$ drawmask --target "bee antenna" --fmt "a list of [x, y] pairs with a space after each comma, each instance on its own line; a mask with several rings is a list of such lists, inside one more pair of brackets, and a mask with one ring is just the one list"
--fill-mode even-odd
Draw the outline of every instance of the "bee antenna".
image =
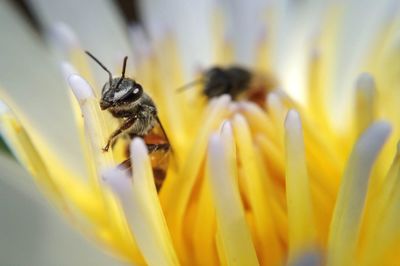
[[125, 56], [124, 59], [122, 71], [122, 78], [126, 77], [125, 76], [125, 73], [126, 67], [128, 56]]
[[206, 80], [204, 78], [200, 78], [198, 79], [197, 79], [186, 84], [182, 86], [177, 89], [176, 88], [176, 92], [178, 92], [178, 93], [183, 91], [196, 85], [200, 83], [202, 83]]
[[112, 81], [112, 74], [98, 59], [92, 54], [88, 51], [85, 51], [86, 54], [90, 57], [98, 64], [107, 72], [109, 76], [109, 81], [111, 87]]
[[118, 88], [125, 76], [125, 73], [127, 61], [128, 57], [126, 56], [125, 55], [124, 59], [122, 71], [122, 75], [118, 81], [118, 82], [115, 87], [116, 88]]

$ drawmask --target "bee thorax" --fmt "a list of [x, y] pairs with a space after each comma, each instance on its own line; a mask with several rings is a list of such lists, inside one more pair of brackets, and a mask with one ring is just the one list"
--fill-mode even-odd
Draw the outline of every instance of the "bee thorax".
[[147, 115], [139, 114], [136, 121], [133, 124], [127, 131], [128, 134], [138, 136], [144, 136], [148, 134], [154, 127], [156, 122], [153, 115]]

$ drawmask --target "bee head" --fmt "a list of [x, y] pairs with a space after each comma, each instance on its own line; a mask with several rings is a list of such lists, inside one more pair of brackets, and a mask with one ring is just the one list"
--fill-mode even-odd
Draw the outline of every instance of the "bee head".
[[114, 78], [103, 86], [102, 92], [102, 96], [100, 102], [100, 106], [103, 111], [111, 107], [125, 105], [136, 101], [142, 97], [143, 93], [143, 89], [141, 85], [132, 79], [128, 78], [118, 77], [120, 78]]
[[141, 85], [133, 80], [129, 78], [125, 78], [125, 73], [127, 60], [127, 56], [124, 59], [121, 77], [113, 78], [111, 72], [94, 56], [90, 52], [86, 51], [84, 52], [89, 56], [107, 72], [109, 76], [109, 81], [103, 86], [101, 99], [100, 100], [100, 106], [103, 111], [111, 107], [119, 106], [128, 104], [136, 101], [141, 98], [143, 94], [143, 90]]

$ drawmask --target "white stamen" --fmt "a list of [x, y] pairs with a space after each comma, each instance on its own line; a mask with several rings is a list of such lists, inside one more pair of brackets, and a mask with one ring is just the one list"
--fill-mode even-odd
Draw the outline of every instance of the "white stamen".
[[112, 189], [119, 197], [123, 202], [131, 200], [129, 198], [131, 194], [132, 189], [131, 188], [132, 184], [132, 180], [128, 174], [128, 172], [123, 170], [116, 167], [114, 168], [103, 169], [101, 175], [103, 177], [103, 181], [112, 188]]
[[152, 39], [154, 43], [158, 43], [163, 41], [167, 35], [168, 31], [168, 27], [165, 20], [163, 21], [162, 21], [159, 19], [154, 19], [148, 23], [148, 28]]
[[239, 111], [239, 106], [237, 102], [230, 102], [228, 106], [229, 112], [234, 113]]
[[214, 108], [219, 105], [227, 105], [229, 104], [231, 100], [231, 96], [227, 94], [225, 94], [218, 97], [214, 97], [209, 100], [209, 106], [210, 108]]
[[272, 92], [267, 95], [267, 106], [272, 107], [272, 106], [281, 107], [281, 102], [280, 98], [278, 94], [274, 92]]
[[68, 81], [69, 77], [75, 74], [79, 74], [78, 73], [72, 64], [71, 64], [67, 62], [62, 62], [61, 65], [61, 69], [63, 76], [66, 81]]
[[135, 138], [130, 145], [132, 165], [134, 164], [132, 178], [129, 178], [126, 173], [116, 169], [111, 171], [103, 172], [105, 179], [120, 200], [130, 227], [135, 236], [136, 241], [148, 265], [178, 265], [178, 260], [174, 250], [164, 216], [158, 198], [154, 182], [147, 150], [143, 140], [139, 138]]
[[293, 110], [289, 110], [286, 118], [285, 125], [286, 130], [290, 131], [295, 130], [297, 133], [300, 129], [301, 131], [301, 125], [300, 118], [298, 112], [292, 109]]
[[[224, 256], [228, 263], [234, 265], [258, 265], [258, 262], [253, 244], [251, 238], [251, 234], [246, 222], [244, 209], [240, 199], [240, 194], [236, 180], [236, 171], [233, 166], [236, 158], [234, 158], [230, 152], [233, 148], [234, 142], [225, 144], [225, 140], [219, 134], [214, 134], [210, 136], [208, 150], [209, 158], [207, 163], [212, 193], [214, 199], [217, 217], [218, 228], [218, 232], [223, 243], [223, 248]], [[228, 123], [224, 123], [225, 134], [233, 135], [227, 130], [232, 130]]]
[[269, 33], [267, 28], [266, 25], [261, 25], [261, 27], [258, 32], [257, 35], [256, 39], [256, 43], [257, 45], [261, 45], [265, 44], [266, 41], [269, 36], [268, 37], [268, 33]]
[[71, 75], [68, 79], [68, 81], [75, 96], [78, 100], [78, 101], [82, 101], [89, 98], [94, 97], [93, 91], [92, 89], [85, 79], [78, 75]]
[[315, 226], [312, 207], [308, 173], [306, 163], [304, 140], [301, 122], [298, 112], [291, 109], [288, 113], [284, 124], [285, 128], [285, 134], [286, 174], [286, 194], [287, 202], [289, 241], [289, 265], [303, 252], [311, 248], [315, 245]]
[[[135, 165], [142, 165], [145, 163], [148, 156], [148, 152], [143, 140], [144, 139], [138, 138], [134, 138], [130, 145], [131, 157]], [[133, 175], [137, 174], [141, 174], [140, 173], [139, 171], [135, 171], [135, 169], [139, 170], [140, 169], [133, 167], [134, 171]]]
[[[227, 120], [223, 122], [220, 132], [221, 137], [224, 143], [225, 149], [227, 153], [228, 156], [234, 157], [234, 159], [232, 160], [236, 161], [236, 149], [235, 140], [233, 134], [233, 130], [232, 123], [228, 120]], [[238, 181], [236, 180], [235, 180], [236, 182]]]
[[146, 57], [151, 54], [151, 46], [144, 32], [143, 27], [135, 24], [135, 25], [130, 25], [129, 30], [132, 41], [133, 48], [134, 48], [136, 52], [135, 55]]
[[370, 92], [372, 91], [373, 93], [375, 86], [375, 82], [372, 76], [368, 73], [363, 73], [358, 77], [357, 82], [357, 88], [360, 89], [366, 90]]
[[354, 147], [344, 174], [342, 178], [342, 184], [338, 196], [333, 215], [329, 236], [327, 265], [351, 265], [357, 242], [359, 236], [361, 216], [363, 212], [370, 174], [380, 150], [388, 137], [391, 130], [390, 124], [384, 121], [380, 121], [374, 123], [363, 133]]
[[221, 134], [221, 135], [226, 136], [224, 135], [229, 133], [227, 132], [232, 132], [232, 126], [230, 121], [228, 120], [224, 120], [221, 124], [220, 130], [219, 130]]
[[322, 256], [319, 252], [315, 251], [308, 251], [310, 252], [305, 252], [303, 253], [298, 257], [290, 264], [288, 265], [295, 266], [312, 266], [323, 265], [322, 260]]
[[367, 73], [363, 73], [358, 77], [356, 85], [356, 96], [355, 113], [355, 117], [357, 128], [357, 135], [361, 134], [375, 119], [375, 82], [372, 76]]
[[72, 29], [66, 24], [61, 22], [56, 22], [58, 23], [53, 24], [48, 33], [48, 37], [49, 37], [51, 41], [53, 41], [55, 45], [63, 49], [64, 52], [68, 52], [73, 49], [79, 47], [79, 43], [78, 39]]
[[0, 99], [0, 115], [7, 113], [10, 111], [9, 107], [2, 101]]
[[[365, 166], [372, 164], [379, 151], [383, 145], [386, 139], [389, 135], [391, 131], [391, 127], [390, 124], [384, 121], [378, 121], [371, 125], [363, 134], [360, 138], [353, 150], [363, 156], [358, 159]], [[366, 166], [364, 170], [368, 169]]]
[[230, 95], [229, 94], [225, 94], [223, 95], [218, 98], [218, 102], [223, 103], [229, 103], [232, 99]]

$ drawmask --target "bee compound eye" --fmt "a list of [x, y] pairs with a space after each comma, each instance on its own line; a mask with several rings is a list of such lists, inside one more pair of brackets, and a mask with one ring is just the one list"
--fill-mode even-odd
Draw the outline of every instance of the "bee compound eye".
[[126, 92], [125, 92], [123, 96], [118, 99], [118, 101], [135, 101], [139, 99], [140, 99], [143, 94], [143, 91], [141, 87], [136, 84], [135, 84], [132, 89], [132, 87]]
[[137, 83], [136, 82], [132, 91], [132, 93], [135, 97], [139, 98], [143, 93], [143, 90], [141, 85]]

